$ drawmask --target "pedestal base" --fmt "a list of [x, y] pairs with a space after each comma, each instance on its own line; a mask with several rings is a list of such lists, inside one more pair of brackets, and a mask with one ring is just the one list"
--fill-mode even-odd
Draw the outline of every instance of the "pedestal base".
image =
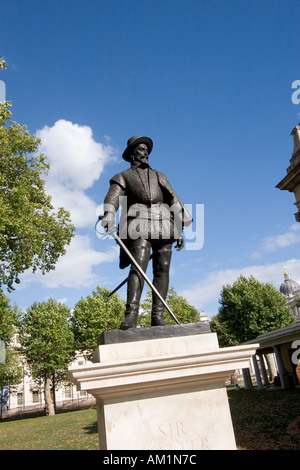
[[[228, 348], [219, 348], [216, 333], [203, 333], [184, 336], [162, 337], [123, 343], [101, 344], [97, 349], [94, 356], [95, 364], [69, 368], [69, 377], [77, 386], [79, 390], [84, 390], [96, 397], [98, 413], [98, 430], [101, 450], [227, 450], [236, 448], [225, 384], [225, 380], [235, 369], [248, 367], [249, 359], [255, 352], [257, 345], [250, 345]], [[174, 331], [178, 328], [175, 324]]]

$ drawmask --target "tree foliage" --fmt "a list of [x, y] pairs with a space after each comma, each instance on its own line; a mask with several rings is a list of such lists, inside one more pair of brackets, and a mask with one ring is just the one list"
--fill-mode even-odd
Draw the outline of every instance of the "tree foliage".
[[[69, 322], [71, 313], [70, 308], [50, 298], [47, 302], [34, 303], [27, 311], [22, 321], [22, 327], [20, 331], [20, 338], [23, 351], [34, 379], [43, 379], [45, 388], [45, 397], [47, 414], [53, 414], [54, 412], [50, 398], [50, 386], [53, 385], [53, 378], [56, 374], [56, 386], [58, 377], [66, 379], [65, 375], [61, 374], [61, 371], [66, 372], [69, 362], [75, 357], [74, 339]], [[60, 372], [59, 376], [56, 372]]]
[[6, 68], [6, 63], [4, 59], [2, 59], [1, 55], [0, 58], [0, 69], [1, 69], [5, 70]]
[[[40, 141], [35, 135], [30, 135], [25, 125], [21, 125], [11, 120], [10, 102], [0, 103], [0, 286], [5, 285], [12, 291], [14, 283], [19, 283], [19, 275], [31, 267], [35, 272], [38, 268], [44, 273], [54, 268], [59, 256], [65, 253], [65, 246], [70, 243], [75, 229], [70, 220], [70, 215], [63, 207], [55, 211], [51, 203], [51, 196], [46, 194], [44, 177], [47, 173], [49, 166], [46, 162], [46, 157], [38, 152]], [[0, 60], [1, 68], [5, 68], [5, 62]]]
[[22, 372], [20, 364], [20, 357], [12, 342], [13, 334], [14, 336], [16, 330], [15, 328], [18, 323], [19, 317], [19, 309], [15, 306], [11, 306], [10, 301], [0, 289], [0, 338], [5, 344], [5, 363], [0, 365], [0, 399], [1, 403], [5, 402], [6, 396], [8, 392], [12, 393], [15, 391], [15, 387], [21, 380], [22, 376]]
[[287, 305], [285, 297], [270, 283], [264, 284], [259, 282], [252, 275], [248, 279], [241, 275], [236, 282], [232, 285], [223, 286], [220, 301], [221, 306], [217, 315], [212, 319], [211, 326], [212, 331], [217, 332], [220, 345], [225, 346], [236, 345], [252, 339], [261, 334], [293, 323], [290, 311]]
[[20, 315], [19, 309], [15, 306], [12, 306], [9, 299], [1, 289], [0, 291], [0, 338], [7, 346], [11, 341], [12, 337], [15, 332], [15, 327], [18, 323]]
[[109, 297], [111, 290], [107, 289], [103, 287], [97, 286], [90, 297], [83, 298], [75, 305], [71, 321], [77, 350], [85, 353], [90, 358], [97, 345], [97, 337], [105, 330], [118, 329], [124, 317], [125, 307], [125, 302], [116, 293]]
[[[184, 297], [178, 295], [172, 286], [171, 288], [170, 286], [166, 300], [167, 304], [178, 320], [182, 324], [189, 323], [193, 323], [199, 321], [199, 314], [196, 308], [190, 305]], [[150, 326], [151, 322], [152, 295], [152, 291], [148, 289], [145, 300], [142, 302], [141, 307], [142, 312], [139, 318], [138, 322], [140, 326]], [[176, 322], [170, 314], [165, 309], [164, 319], [167, 324], [176, 324]]]

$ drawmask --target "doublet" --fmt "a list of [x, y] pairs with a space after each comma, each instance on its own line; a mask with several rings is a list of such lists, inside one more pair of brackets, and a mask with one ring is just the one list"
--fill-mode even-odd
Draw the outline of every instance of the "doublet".
[[[122, 239], [136, 239], [138, 235], [137, 227], [140, 232], [139, 238], [156, 240], [157, 238], [171, 241], [172, 242], [180, 237], [183, 226], [191, 224], [192, 219], [180, 199], [172, 188], [166, 176], [148, 166], [144, 168], [138, 167], [132, 167], [122, 172], [115, 175], [110, 181], [110, 188], [104, 201], [104, 209], [116, 212], [121, 204], [122, 208], [122, 213], [120, 221], [119, 232]], [[151, 228], [148, 221], [151, 220]], [[176, 220], [174, 225], [174, 216]]]

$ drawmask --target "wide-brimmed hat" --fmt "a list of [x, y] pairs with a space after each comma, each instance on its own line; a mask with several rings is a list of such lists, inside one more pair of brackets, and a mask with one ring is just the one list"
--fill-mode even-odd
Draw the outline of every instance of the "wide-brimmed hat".
[[142, 136], [144, 137], [134, 136], [129, 139], [127, 143], [127, 147], [123, 153], [122, 158], [123, 156], [123, 159], [129, 162], [130, 161], [130, 157], [134, 148], [138, 145], [142, 143], [146, 144], [148, 148], [150, 154], [152, 150], [153, 146], [153, 141], [148, 137]]

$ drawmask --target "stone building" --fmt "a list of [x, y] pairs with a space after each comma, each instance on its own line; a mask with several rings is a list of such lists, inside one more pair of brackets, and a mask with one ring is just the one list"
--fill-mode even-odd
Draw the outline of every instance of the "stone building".
[[[27, 364], [24, 358], [21, 365], [22, 367], [22, 381], [16, 387], [16, 393], [6, 393], [5, 386], [0, 392], [0, 418], [6, 417], [43, 410], [45, 406], [43, 384], [38, 384], [33, 381]], [[65, 383], [60, 385], [55, 392], [55, 398], [52, 391], [52, 399], [55, 403], [57, 408], [80, 408], [87, 405], [94, 405], [95, 399], [84, 391], [77, 391], [76, 386], [66, 381]], [[84, 365], [88, 362], [83, 354], [77, 354], [75, 360], [71, 363], [73, 366], [80, 365]], [[14, 346], [19, 347], [19, 335], [15, 333], [13, 340]]]
[[300, 123], [292, 130], [291, 134], [294, 140], [294, 147], [292, 156], [290, 160], [290, 165], [287, 169], [287, 175], [278, 183], [276, 187], [281, 190], [287, 190], [294, 193], [296, 201], [295, 204], [297, 208], [297, 212], [294, 214], [297, 222], [300, 222]]
[[287, 304], [291, 310], [291, 314], [295, 321], [300, 321], [300, 307], [297, 306], [297, 299], [300, 299], [300, 285], [296, 281], [292, 280], [285, 269], [284, 276], [284, 280], [279, 289], [282, 294], [284, 294], [287, 300]]
[[[300, 309], [297, 305], [297, 299], [300, 298], [300, 287], [298, 283], [290, 278], [289, 274], [285, 271], [284, 276], [284, 280], [280, 287], [280, 292], [284, 294], [291, 311], [291, 316], [296, 320], [293, 324], [258, 336], [248, 343], [259, 343], [260, 347], [257, 350], [253, 360], [256, 372], [256, 377], [259, 388], [263, 388], [273, 382], [274, 378], [274, 366], [277, 368], [278, 380], [282, 388], [288, 388], [300, 385]], [[292, 156], [290, 160], [290, 165], [287, 169], [287, 175], [275, 186], [281, 190], [287, 190], [294, 193], [296, 201], [295, 204], [297, 211], [294, 215], [297, 222], [300, 222], [300, 123], [292, 131], [294, 147]], [[274, 357], [273, 368], [268, 361]], [[251, 384], [248, 380], [248, 387], [251, 388]]]

